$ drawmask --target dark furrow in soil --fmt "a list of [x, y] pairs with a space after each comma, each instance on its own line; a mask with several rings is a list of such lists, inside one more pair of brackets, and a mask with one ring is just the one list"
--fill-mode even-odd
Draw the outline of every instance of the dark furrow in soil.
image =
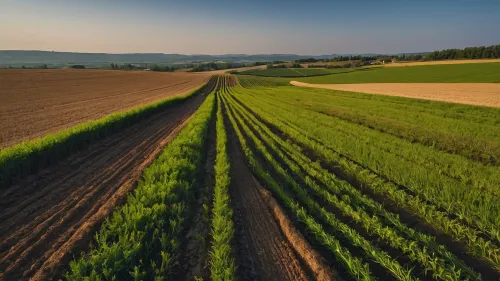
[[212, 120], [209, 127], [209, 133], [206, 148], [207, 153], [204, 168], [204, 182], [198, 185], [198, 189], [196, 196], [196, 201], [192, 207], [194, 214], [185, 223], [187, 228], [184, 237], [180, 258], [180, 271], [171, 279], [178, 280], [196, 281], [195, 277], [205, 280], [209, 280], [210, 272], [209, 268], [210, 232], [211, 220], [213, 204], [213, 194], [215, 182], [215, 174], [214, 169], [216, 153], [216, 132], [215, 127], [216, 117], [212, 115]]
[[[232, 176], [231, 193], [233, 205], [237, 206], [236, 211], [236, 216], [241, 218], [241, 223], [245, 232], [249, 249], [255, 268], [258, 280], [310, 280], [296, 255], [267, 206], [259, 191], [262, 188], [246, 166], [244, 160], [244, 155], [240, 147], [233, 128], [225, 120], [228, 137], [228, 147], [231, 163], [231, 172]], [[241, 276], [243, 280], [256, 280], [251, 276]], [[242, 237], [236, 237], [237, 241]], [[243, 275], [247, 270], [243, 270]]]

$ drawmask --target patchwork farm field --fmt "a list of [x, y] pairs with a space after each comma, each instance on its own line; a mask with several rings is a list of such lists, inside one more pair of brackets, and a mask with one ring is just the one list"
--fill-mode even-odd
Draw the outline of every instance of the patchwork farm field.
[[[167, 104], [130, 125], [91, 143], [55, 163], [43, 160], [44, 170], [30, 171], [31, 166], [16, 158], [9, 175], [19, 177], [0, 189], [0, 280], [269, 280], [364, 280], [423, 280], [500, 280], [500, 109], [417, 99], [290, 86], [291, 79], [250, 75], [219, 75], [212, 77], [204, 87], [183, 100]], [[436, 69], [429, 77], [423, 70], [410, 70], [402, 81], [419, 72], [421, 80], [432, 79], [477, 79], [494, 80], [495, 65], [482, 66], [482, 75], [469, 77], [467, 70], [455, 70], [446, 76]], [[379, 69], [297, 79], [323, 79], [360, 72], [368, 74]], [[26, 158], [36, 162], [41, 156], [35, 153]]]
[[0, 70], [0, 110], [1, 114], [0, 123], [0, 149], [23, 141], [32, 139], [91, 120], [97, 119], [114, 112], [126, 110], [167, 98], [185, 94], [199, 87], [208, 80], [209, 75], [205, 74], [171, 73], [154, 73], [134, 71], [77, 70]]

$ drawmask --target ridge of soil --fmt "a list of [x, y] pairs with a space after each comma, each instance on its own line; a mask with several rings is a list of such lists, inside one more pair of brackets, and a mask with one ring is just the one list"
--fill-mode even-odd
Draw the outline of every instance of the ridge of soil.
[[153, 161], [165, 145], [170, 142], [186, 123], [192, 114], [204, 100], [205, 96], [200, 94], [187, 100], [175, 107], [155, 115], [116, 134], [95, 143], [65, 160], [22, 180], [16, 185], [8, 188], [0, 193], [0, 280], [41, 280], [56, 279], [61, 276], [61, 271], [71, 258], [87, 247], [94, 231], [98, 229], [104, 218], [112, 212], [115, 206], [121, 204], [140, 178], [143, 169]]

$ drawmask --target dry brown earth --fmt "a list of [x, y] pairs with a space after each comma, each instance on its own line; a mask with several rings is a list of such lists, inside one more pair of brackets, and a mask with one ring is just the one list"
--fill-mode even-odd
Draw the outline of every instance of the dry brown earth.
[[198, 87], [208, 80], [210, 74], [176, 73], [161, 73], [141, 71], [76, 70], [70, 69], [62, 70], [0, 70], [0, 149], [12, 145], [24, 140], [28, 140], [61, 130], [89, 120], [93, 120], [117, 111], [121, 111], [160, 100], [168, 97], [182, 95]]
[[347, 91], [394, 96], [423, 99], [484, 106], [495, 107], [500, 108], [500, 83], [377, 83], [355, 84], [312, 84], [295, 81], [289, 82], [295, 86], [317, 88]]

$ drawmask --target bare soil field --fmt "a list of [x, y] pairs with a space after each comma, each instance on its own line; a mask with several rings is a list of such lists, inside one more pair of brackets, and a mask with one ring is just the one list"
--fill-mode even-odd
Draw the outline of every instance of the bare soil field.
[[499, 63], [500, 59], [470, 59], [468, 60], [447, 60], [435, 61], [413, 62], [403, 62], [389, 63], [384, 65], [384, 67], [394, 67], [413, 66], [434, 65], [458, 64], [484, 63], [492, 63], [494, 62]]
[[163, 73], [132, 71], [82, 70], [64, 69], [66, 70], [0, 70], [0, 144], [0, 148], [8, 147], [21, 141], [32, 139], [70, 127], [86, 121], [97, 119], [111, 113], [151, 103], [165, 98], [184, 94], [196, 88], [209, 79], [210, 74], [178, 73]]
[[456, 103], [495, 107], [500, 108], [500, 84], [496, 83], [378, 83], [356, 84], [312, 84], [295, 81], [289, 82], [295, 86], [327, 89], [375, 94], [432, 100]]
[[111, 213], [115, 206], [123, 202], [127, 193], [133, 189], [142, 172], [155, 158], [166, 144], [173, 139], [204, 99], [204, 95], [198, 95], [167, 111], [158, 114], [94, 144], [54, 166], [48, 168], [23, 180], [17, 184], [0, 193], [0, 280], [50, 280], [61, 275], [61, 267], [67, 264], [71, 258], [85, 248], [104, 218]]

